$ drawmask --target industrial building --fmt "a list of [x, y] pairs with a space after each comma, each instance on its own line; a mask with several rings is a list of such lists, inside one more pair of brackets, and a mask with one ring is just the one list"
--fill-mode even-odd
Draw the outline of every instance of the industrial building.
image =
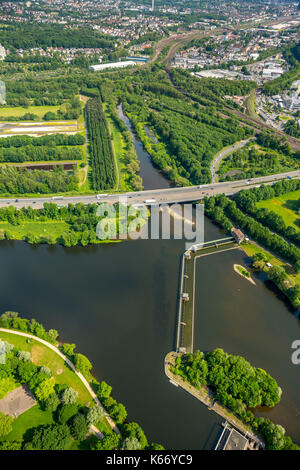
[[257, 437], [251, 434], [247, 433], [243, 433], [239, 431], [226, 422], [223, 424], [224, 428], [219, 439], [215, 448], [215, 450], [256, 450], [263, 449], [264, 447], [263, 443], [257, 439]]
[[89, 69], [96, 72], [97, 71], [101, 71], [106, 69], [115, 68], [124, 68], [130, 66], [135, 66], [136, 64], [134, 61], [130, 60], [127, 61], [117, 62], [102, 64], [98, 64], [89, 66]]
[[131, 56], [127, 57], [128, 60], [138, 62], [144, 62], [144, 63], [148, 62], [149, 58], [147, 57]]
[[199, 72], [191, 73], [191, 75], [195, 75], [199, 77], [200, 78], [213, 78], [237, 80], [237, 79], [250, 80], [250, 76], [241, 74], [241, 73], [234, 71], [225, 70], [219, 69], [215, 69], [211, 70], [204, 70]]

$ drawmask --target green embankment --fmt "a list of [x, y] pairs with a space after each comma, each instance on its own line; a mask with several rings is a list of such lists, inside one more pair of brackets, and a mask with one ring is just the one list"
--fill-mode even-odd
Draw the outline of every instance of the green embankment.
[[300, 227], [299, 223], [300, 221], [300, 217], [298, 213], [300, 207], [298, 202], [300, 198], [300, 190], [291, 192], [284, 194], [279, 197], [271, 198], [273, 199], [258, 201], [257, 205], [258, 208], [266, 208], [274, 212], [283, 217], [284, 221], [287, 226], [292, 226], [298, 230]]
[[34, 235], [38, 237], [49, 236], [53, 237], [55, 241], [69, 228], [67, 223], [63, 221], [32, 222], [28, 222], [24, 221], [21, 225], [13, 225], [8, 222], [0, 222], [0, 230], [7, 230], [11, 233], [11, 238], [21, 240], [26, 236], [30, 234]]

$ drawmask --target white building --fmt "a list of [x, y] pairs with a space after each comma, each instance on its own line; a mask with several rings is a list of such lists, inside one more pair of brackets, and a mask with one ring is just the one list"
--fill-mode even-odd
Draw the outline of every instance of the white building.
[[95, 71], [101, 71], [106, 69], [115, 68], [124, 68], [130, 66], [134, 66], [137, 64], [133, 61], [129, 60], [130, 61], [114, 62], [115, 63], [98, 64], [89, 66], [89, 69]]

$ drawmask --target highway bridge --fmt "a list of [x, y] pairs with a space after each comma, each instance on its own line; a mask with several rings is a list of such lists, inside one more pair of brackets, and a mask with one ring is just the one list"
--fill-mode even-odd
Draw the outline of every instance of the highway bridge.
[[107, 202], [111, 203], [118, 202], [121, 196], [127, 197], [127, 204], [135, 205], [144, 204], [148, 205], [157, 204], [166, 204], [190, 202], [201, 200], [206, 196], [211, 196], [223, 193], [229, 197], [242, 189], [248, 189], [265, 184], [272, 184], [282, 179], [300, 178], [300, 170], [283, 173], [244, 180], [232, 181], [234, 182], [213, 183], [204, 185], [151, 190], [135, 192], [90, 195], [42, 197], [20, 198], [0, 198], [0, 207], [7, 207], [11, 204], [17, 208], [27, 207], [38, 208], [42, 208], [45, 202], [52, 202], [61, 206], [71, 204], [82, 203], [87, 204], [92, 203]]

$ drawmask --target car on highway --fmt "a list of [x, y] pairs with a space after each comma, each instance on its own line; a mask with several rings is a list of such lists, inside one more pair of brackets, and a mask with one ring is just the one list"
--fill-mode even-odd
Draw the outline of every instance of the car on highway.
[[150, 199], [148, 199], [144, 200], [144, 203], [147, 204], [152, 204], [156, 202], [156, 199], [152, 198]]

